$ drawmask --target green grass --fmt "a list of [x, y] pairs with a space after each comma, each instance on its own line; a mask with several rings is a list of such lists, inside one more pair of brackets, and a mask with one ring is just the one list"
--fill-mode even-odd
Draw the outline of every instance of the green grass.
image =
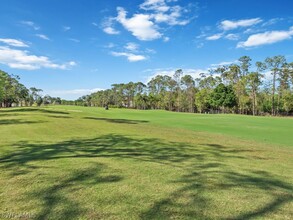
[[256, 117], [232, 115], [208, 115], [190, 114], [159, 111], [139, 111], [135, 110], [90, 108], [66, 106], [52, 106], [44, 108], [17, 108], [0, 110], [0, 219], [10, 218], [37, 219], [293, 219], [293, 118]]

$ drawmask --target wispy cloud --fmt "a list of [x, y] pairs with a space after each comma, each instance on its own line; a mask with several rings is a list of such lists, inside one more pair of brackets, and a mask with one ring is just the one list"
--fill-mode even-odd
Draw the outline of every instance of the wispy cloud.
[[14, 39], [0, 38], [0, 42], [1, 42], [7, 45], [17, 47], [30, 47], [22, 41]]
[[[229, 65], [240, 62], [237, 60], [233, 60], [235, 61], [223, 61], [218, 63], [212, 64], [211, 64], [205, 68], [200, 69], [192, 68], [181, 68], [183, 72], [183, 75], [191, 75], [194, 79], [199, 78], [201, 78], [201, 73], [210, 74], [210, 70], [212, 70], [220, 66], [222, 66]], [[180, 68], [176, 68], [170, 67], [172, 68], [165, 68], [149, 69], [142, 71], [145, 73], [149, 73], [145, 78], [145, 83], [149, 82], [150, 80], [158, 75], [167, 75], [171, 77], [174, 75], [175, 71], [179, 69]], [[213, 74], [213, 76], [218, 76], [218, 74]]]
[[72, 95], [81, 95], [79, 96], [85, 95], [99, 91], [104, 90], [100, 88], [95, 88], [93, 89], [78, 89], [62, 90], [56, 90], [46, 91], [49, 93], [54, 95], [55, 96]]
[[165, 12], [169, 10], [171, 8], [166, 4], [165, 0], [145, 0], [140, 6], [141, 9], [148, 10], [153, 10], [161, 12]]
[[80, 40], [73, 38], [69, 38], [69, 40], [75, 42], [75, 43], [79, 43], [80, 41]]
[[68, 63], [60, 64], [55, 63], [48, 58], [49, 57], [32, 55], [27, 51], [9, 48], [10, 47], [0, 46], [0, 63], [8, 66], [11, 68], [29, 70], [34, 70], [42, 68], [59, 69], [60, 69], [64, 70], [76, 65], [77, 64], [73, 61], [69, 62]]
[[156, 50], [147, 48], [145, 52], [151, 54], [155, 54], [156, 52]]
[[227, 34], [225, 37], [226, 39], [231, 40], [239, 40], [240, 36], [237, 34]]
[[29, 27], [33, 28], [34, 30], [38, 30], [41, 28], [33, 22], [31, 21], [21, 21], [20, 23]]
[[137, 55], [132, 53], [124, 52], [111, 52], [111, 56], [112, 55], [117, 57], [122, 56], [126, 57], [129, 62], [133, 62], [142, 61], [147, 59], [148, 58], [142, 55]]
[[103, 28], [103, 31], [108, 34], [112, 35], [116, 35], [120, 33], [120, 32], [116, 30], [112, 27], [107, 27]]
[[[127, 44], [123, 46], [123, 51], [112, 51], [109, 53], [113, 56], [120, 57], [126, 57], [129, 62], [133, 62], [142, 61], [150, 58], [146, 55], [143, 54], [152, 54], [156, 53], [156, 51], [148, 48], [144, 50], [140, 50], [140, 45], [137, 44], [133, 42], [128, 42]], [[114, 44], [113, 47], [115, 46]]]
[[163, 41], [166, 42], [167, 42], [171, 39], [170, 38], [165, 36], [164, 38], [163, 36]]
[[171, 7], [170, 12], [171, 13], [163, 13], [161, 12], [153, 14], [152, 16], [158, 24], [159, 23], [167, 23], [167, 24], [172, 26], [175, 25], [181, 25], [183, 26], [189, 23], [191, 21], [188, 19], [179, 19], [182, 17], [183, 9], [183, 8], [179, 6], [178, 6]]
[[269, 31], [262, 33], [254, 34], [248, 37], [249, 38], [245, 41], [240, 42], [237, 44], [237, 48], [247, 48], [254, 47], [262, 45], [271, 44], [285, 40], [291, 39], [293, 35], [293, 26], [287, 31]]
[[270, 19], [262, 24], [262, 26], [268, 26], [273, 25], [286, 19], [282, 18], [273, 18], [271, 19]]
[[140, 6], [140, 8], [147, 11], [151, 11], [150, 16], [154, 19], [156, 23], [165, 23], [172, 26], [175, 25], [185, 25], [189, 23], [192, 19], [190, 17], [187, 19], [182, 18], [183, 14], [187, 12], [188, 12], [188, 7], [184, 8], [179, 5], [173, 5], [171, 6], [166, 3], [177, 2], [172, 0], [167, 1], [163, 0], [145, 0]]
[[103, 47], [107, 48], [114, 48], [116, 45], [113, 43], [109, 43]]
[[253, 18], [251, 19], [234, 20], [225, 20], [220, 23], [220, 28], [224, 30], [230, 30], [235, 29], [241, 27], [246, 27], [254, 25], [259, 23], [262, 22], [262, 19], [258, 18]]
[[197, 42], [196, 44], [196, 48], [200, 49], [201, 48], [205, 45], [204, 44], [203, 42]]
[[[106, 18], [102, 24], [102, 28], [105, 33], [112, 35], [117, 35], [121, 33], [113, 27], [114, 23], [113, 25], [114, 21], [116, 21], [116, 18], [111, 17], [107, 17], [109, 18]], [[95, 23], [92, 24], [95, 26], [97, 26], [97, 24]]]
[[237, 60], [233, 60], [235, 61], [223, 61], [219, 63], [212, 64], [209, 66], [213, 67], [216, 67], [229, 65], [240, 62]]
[[217, 34], [216, 34], [206, 37], [206, 40], [211, 40], [209, 41], [213, 40], [217, 40], [220, 39], [223, 35], [223, 33], [219, 33]]
[[138, 50], [139, 46], [138, 44], [131, 42], [127, 43], [124, 47], [126, 49], [130, 51], [133, 51], [134, 52]]
[[72, 27], [67, 26], [63, 26], [62, 28], [64, 32], [66, 32], [72, 29], [70, 28]]
[[46, 40], [50, 40], [51, 39], [47, 36], [43, 34], [38, 34], [34, 35], [42, 39]]
[[54, 97], [60, 97], [67, 100], [75, 100], [80, 97], [85, 95], [89, 95], [89, 94], [103, 90], [105, 89], [99, 88], [79, 88], [77, 89], [71, 89], [63, 90], [65, 89], [60, 90], [56, 89], [57, 90], [45, 90], [44, 89], [43, 94], [47, 94]]
[[[150, 80], [158, 75], [167, 75], [171, 77], [173, 76], [175, 72], [178, 68], [160, 68], [158, 69], [150, 69], [143, 71], [150, 73], [148, 76], [145, 76], [145, 83], [148, 83]], [[185, 69], [183, 67], [182, 72], [183, 70], [183, 75], [191, 75], [194, 79], [199, 78], [201, 73], [208, 73], [208, 69], [191, 69], [193, 68]]]

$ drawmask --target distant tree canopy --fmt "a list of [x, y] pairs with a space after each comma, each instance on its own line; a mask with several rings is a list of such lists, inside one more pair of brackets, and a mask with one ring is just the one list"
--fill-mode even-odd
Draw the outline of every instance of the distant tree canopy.
[[247, 56], [242, 56], [235, 64], [220, 66], [210, 70], [209, 73], [201, 73], [199, 78], [194, 78], [189, 75], [185, 75], [181, 69], [176, 70], [173, 76], [163, 75], [158, 75], [153, 78], [146, 84], [139, 82], [134, 82], [113, 84], [110, 89], [96, 92], [89, 95], [83, 96], [74, 101], [61, 100], [59, 97], [55, 98], [48, 95], [42, 96], [40, 94], [42, 90], [33, 87], [29, 89], [19, 82], [19, 77], [0, 71], [0, 107], [23, 106], [58, 104], [88, 106], [136, 108], [144, 110], [151, 109], [163, 109], [171, 111], [185, 112], [214, 113], [230, 113], [260, 115], [268, 114], [275, 115], [286, 115], [293, 114], [293, 62], [287, 62], [284, 56], [276, 56], [267, 58], [262, 62], [256, 62], [254, 66], [251, 63], [251, 58]]
[[173, 76], [163, 75], [158, 75], [151, 79], [146, 85], [141, 82], [131, 82], [127, 83], [113, 84], [111, 89], [96, 92], [86, 96], [81, 97], [75, 101], [65, 103], [86, 106], [101, 106], [120, 107], [142, 109], [163, 109], [171, 111], [207, 113], [231, 113], [261, 115], [265, 114], [280, 115], [284, 115], [293, 114], [293, 62], [287, 62], [284, 56], [276, 56], [267, 58], [262, 62], [256, 62], [253, 67], [250, 56], [242, 56], [235, 64], [221, 66], [210, 70], [209, 73], [202, 73], [199, 78], [194, 78], [189, 75], [185, 75], [181, 69], [176, 70]]
[[19, 82], [19, 78], [18, 76], [10, 75], [9, 74], [5, 72], [0, 70], [0, 107], [25, 106], [31, 106], [35, 105], [39, 106], [43, 104], [61, 104], [61, 99], [57, 97], [58, 98], [51, 97], [47, 95], [43, 97], [40, 95], [41, 89], [38, 89], [34, 87], [28, 89], [24, 85]]

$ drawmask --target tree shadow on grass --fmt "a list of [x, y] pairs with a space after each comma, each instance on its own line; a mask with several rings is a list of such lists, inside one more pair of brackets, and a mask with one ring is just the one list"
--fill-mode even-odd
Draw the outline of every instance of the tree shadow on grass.
[[43, 123], [47, 121], [40, 121], [42, 120], [34, 121], [29, 120], [17, 119], [0, 119], [0, 126], [3, 125], [9, 125], [24, 124], [30, 124]]
[[17, 114], [11, 113], [7, 113], [9, 114], [3, 113], [1, 110], [0, 113], [0, 117], [13, 117], [18, 116], [22, 116], [25, 114], [15, 113]]
[[272, 198], [271, 201], [267, 201], [256, 209], [248, 212], [244, 212], [239, 215], [233, 217], [228, 219], [242, 220], [249, 219], [253, 219], [258, 217], [262, 217], [264, 215], [268, 213], [272, 213], [277, 210], [285, 204], [289, 204], [293, 202], [293, 187], [289, 184], [279, 180], [276, 177], [265, 171], [253, 171], [249, 174], [241, 174], [234, 172], [228, 172], [224, 174], [229, 182], [228, 181], [229, 188], [237, 187], [237, 183], [248, 190], [257, 186], [265, 192], [271, 194]]
[[20, 108], [6, 109], [0, 110], [3, 112], [9, 113], [26, 112], [38, 112], [42, 113], [57, 114], [67, 114], [65, 115], [69, 114], [68, 112], [52, 110], [41, 108], [36, 108], [38, 107], [33, 108], [29, 107], [22, 107]]
[[75, 219], [79, 216], [86, 215], [86, 211], [81, 207], [80, 202], [72, 198], [74, 194], [79, 192], [86, 188], [94, 186], [98, 184], [109, 184], [117, 182], [122, 180], [121, 176], [114, 175], [110, 175], [104, 176], [100, 174], [105, 168], [105, 165], [98, 163], [92, 163], [91, 166], [81, 169], [75, 170], [69, 174], [64, 177], [56, 179], [53, 184], [46, 184], [46, 187], [32, 191], [27, 196], [34, 199], [41, 198], [42, 202], [42, 209], [39, 213], [34, 216], [34, 219], [51, 219], [53, 215], [55, 219]]
[[[172, 218], [195, 219], [248, 219], [265, 216], [280, 209], [284, 205], [292, 202], [292, 186], [268, 172], [239, 168], [235, 169], [227, 164], [235, 160], [240, 160], [249, 163], [253, 160], [258, 160], [251, 156], [254, 150], [243, 149], [215, 144], [209, 144], [193, 145], [181, 142], [168, 142], [153, 138], [140, 138], [113, 134], [109, 134], [90, 139], [77, 139], [51, 144], [20, 142], [14, 144], [17, 149], [0, 157], [0, 169], [9, 170], [11, 175], [19, 175], [19, 169], [25, 172], [31, 172], [39, 167], [31, 166], [31, 162], [38, 161], [46, 161], [50, 164], [50, 160], [84, 158], [105, 158], [128, 159], [139, 162], [159, 163], [163, 165], [182, 169], [182, 175], [168, 184], [173, 184], [178, 187], [165, 198], [153, 198], [156, 200], [148, 209], [140, 214], [140, 219], [168, 219]], [[220, 204], [215, 205], [213, 199], [207, 194], [212, 193], [233, 193], [236, 188], [242, 189], [244, 194], [256, 189], [262, 195], [269, 195], [271, 200], [256, 204], [254, 208], [244, 209], [239, 212], [234, 206], [229, 213], [213, 213], [213, 209], [221, 210]], [[58, 190], [63, 188], [75, 181], [88, 181], [94, 184], [101, 183], [101, 178], [96, 183], [90, 175], [83, 176], [84, 170], [71, 175], [55, 187], [48, 188], [37, 193], [43, 200], [45, 204], [43, 210], [39, 215], [39, 219], [49, 218], [57, 202], [62, 199], [66, 207], [78, 206], [67, 199], [58, 194]], [[71, 208], [65, 208], [62, 212], [62, 216], [66, 219], [85, 215], [81, 208], [75, 212], [69, 212]], [[124, 177], [111, 177], [104, 182], [110, 182], [112, 178], [117, 181]], [[249, 202], [254, 203], [256, 198], [246, 198]]]
[[84, 119], [95, 120], [101, 121], [105, 121], [111, 123], [127, 124], [136, 124], [143, 123], [147, 123], [150, 121], [142, 120], [135, 120], [123, 119], [119, 119], [105, 118], [89, 117], [84, 117]]
[[[182, 187], [170, 194], [168, 197], [155, 202], [151, 208], [141, 214], [141, 219], [203, 219], [211, 220], [212, 219], [225, 219], [242, 220], [260, 218], [268, 218], [267, 215], [277, 212], [281, 212], [280, 208], [293, 202], [292, 185], [278, 179], [274, 176], [266, 172], [261, 173], [252, 171], [242, 174], [238, 172], [233, 172], [220, 170], [212, 170], [216, 167], [220, 169], [221, 165], [213, 164], [207, 164], [203, 166], [199, 165], [194, 165], [187, 175], [183, 175], [180, 179], [176, 180], [175, 183], [180, 183]], [[243, 197], [230, 201], [225, 201], [225, 197], [221, 199], [220, 203], [227, 203], [222, 208], [226, 208], [230, 203], [237, 203], [229, 207], [230, 211], [228, 213], [221, 210], [221, 205], [215, 203], [210, 194], [221, 192], [225, 194], [237, 193], [240, 187], [244, 191], [238, 195]], [[259, 191], [253, 197], [245, 198], [246, 201], [242, 204], [241, 198], [250, 196], [250, 191]], [[257, 201], [257, 197], [268, 195], [272, 198], [264, 201]], [[242, 207], [248, 201], [254, 208], [244, 208]], [[285, 213], [280, 214], [279, 218], [282, 218], [282, 214], [287, 217], [291, 211], [287, 209]], [[217, 209], [217, 213], [212, 209]], [[225, 182], [223, 185], [221, 182]]]
[[58, 115], [47, 115], [47, 117], [55, 118], [60, 119], [64, 119], [73, 118], [69, 116], [60, 115], [62, 116]]

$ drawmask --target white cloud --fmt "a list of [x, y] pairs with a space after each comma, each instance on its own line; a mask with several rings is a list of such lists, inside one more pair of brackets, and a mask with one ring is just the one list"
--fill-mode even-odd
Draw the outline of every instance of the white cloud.
[[291, 39], [293, 35], [293, 26], [287, 31], [269, 31], [262, 33], [255, 34], [248, 37], [249, 38], [245, 41], [240, 42], [237, 44], [237, 48], [245, 48], [254, 47], [262, 45], [271, 44], [281, 41], [289, 39]]
[[130, 19], [126, 18], [127, 13], [123, 8], [119, 7], [117, 9], [118, 12], [117, 21], [123, 25], [125, 29], [133, 33], [131, 34], [133, 35], [139, 39], [139, 40], [148, 41], [160, 38], [162, 37], [162, 34], [157, 30], [158, 28], [155, 24], [155, 23], [151, 21], [151, 16], [146, 14], [135, 14]]
[[170, 8], [165, 2], [165, 0], [147, 0], [139, 6], [141, 7], [139, 8], [146, 10], [153, 10], [161, 12], [165, 12], [169, 10]]
[[110, 53], [114, 56], [118, 56], [116, 57], [123, 56], [128, 58], [126, 59], [130, 62], [135, 62], [145, 60], [148, 58], [142, 55], [137, 55], [132, 53], [124, 52], [112, 52]]
[[34, 29], [34, 30], [38, 30], [41, 28], [34, 23], [35, 22], [29, 21], [21, 21], [20, 23], [24, 25], [28, 26]]
[[[144, 50], [139, 50], [139, 47], [141, 47], [137, 44], [132, 42], [128, 42], [123, 48], [124, 48], [124, 51], [119, 52], [115, 51], [111, 51], [110, 53], [112, 56], [121, 57], [119, 56], [126, 57], [129, 62], [135, 62], [145, 60], [149, 58], [148, 56], [144, 55], [145, 54], [152, 54], [156, 53], [156, 51], [148, 48]], [[115, 46], [114, 44], [113, 47]]]
[[188, 9], [182, 7], [178, 5], [170, 6], [168, 6], [166, 2], [170, 3], [171, 2], [177, 2], [173, 0], [146, 0], [145, 2], [140, 5], [140, 8], [147, 11], [151, 11], [153, 12], [149, 15], [155, 20], [156, 23], [165, 23], [169, 25], [185, 25], [189, 23], [190, 21], [189, 19], [183, 20], [179, 20], [184, 12], [188, 12]]
[[167, 24], [172, 26], [173, 25], [181, 25], [183, 26], [189, 23], [191, 21], [187, 19], [185, 20], [179, 20], [179, 19], [182, 15], [183, 8], [182, 7], [177, 5], [170, 8], [170, 12], [169, 14], [161, 12], [156, 13], [152, 15], [151, 15], [155, 20], [158, 23], [167, 23]]
[[239, 35], [237, 34], [227, 34], [225, 37], [226, 39], [231, 40], [238, 40], [239, 39]]
[[235, 29], [241, 27], [246, 27], [254, 25], [259, 23], [262, 22], [262, 19], [258, 18], [253, 18], [251, 19], [246, 19], [233, 21], [231, 20], [225, 20], [220, 23], [220, 28], [224, 30], [230, 30]]
[[30, 47], [22, 41], [14, 39], [8, 39], [0, 38], [0, 42], [4, 43], [11, 46], [18, 47]]
[[50, 40], [49, 37], [45, 36], [47, 35], [41, 34], [37, 34], [34, 36], [36, 36], [42, 39], [46, 40]]
[[[112, 35], [116, 35], [120, 33], [120, 32], [113, 28], [113, 22], [117, 19], [115, 18], [111, 17], [106, 19], [105, 20], [102, 24], [103, 31], [108, 34]], [[97, 24], [95, 23], [92, 24], [95, 26], [97, 26]]]
[[[185, 7], [178, 5], [167, 5], [173, 2], [177, 2], [177, 0], [145, 0], [139, 7], [140, 11], [136, 13], [127, 17], [127, 11], [121, 7], [117, 7], [117, 11], [118, 15], [114, 18], [114, 17], [107, 18], [105, 22], [102, 23], [103, 31], [109, 34], [118, 34], [119, 32], [114, 29], [112, 25], [116, 22], [120, 23], [127, 31], [131, 32], [133, 36], [140, 40], [145, 41], [149, 41], [161, 38], [163, 37], [162, 31], [167, 29], [163, 27], [163, 24], [171, 26], [178, 25], [186, 25], [196, 16], [190, 17], [182, 17], [191, 11], [195, 4], [189, 4]], [[165, 38], [164, 41], [167, 41], [168, 38]], [[96, 22], [92, 24], [96, 26]]]
[[115, 35], [119, 34], [120, 32], [111, 27], [107, 27], [103, 28], [103, 31], [108, 34]]
[[76, 65], [77, 64], [73, 61], [67, 63], [61, 64], [57, 64], [51, 61], [48, 57], [42, 56], [30, 55], [28, 51], [19, 50], [15, 49], [12, 49], [8, 47], [0, 46], [0, 63], [8, 66], [11, 68], [30, 70], [34, 70], [42, 68], [60, 69], [64, 70]]
[[128, 43], [123, 47], [126, 49], [130, 51], [134, 51], [134, 52], [138, 50], [139, 47], [140, 46], [134, 43], [130, 42]]
[[219, 34], [215, 34], [211, 36], [207, 37], [206, 36], [206, 40], [216, 40], [220, 39], [223, 35], [222, 33], [217, 33]]

